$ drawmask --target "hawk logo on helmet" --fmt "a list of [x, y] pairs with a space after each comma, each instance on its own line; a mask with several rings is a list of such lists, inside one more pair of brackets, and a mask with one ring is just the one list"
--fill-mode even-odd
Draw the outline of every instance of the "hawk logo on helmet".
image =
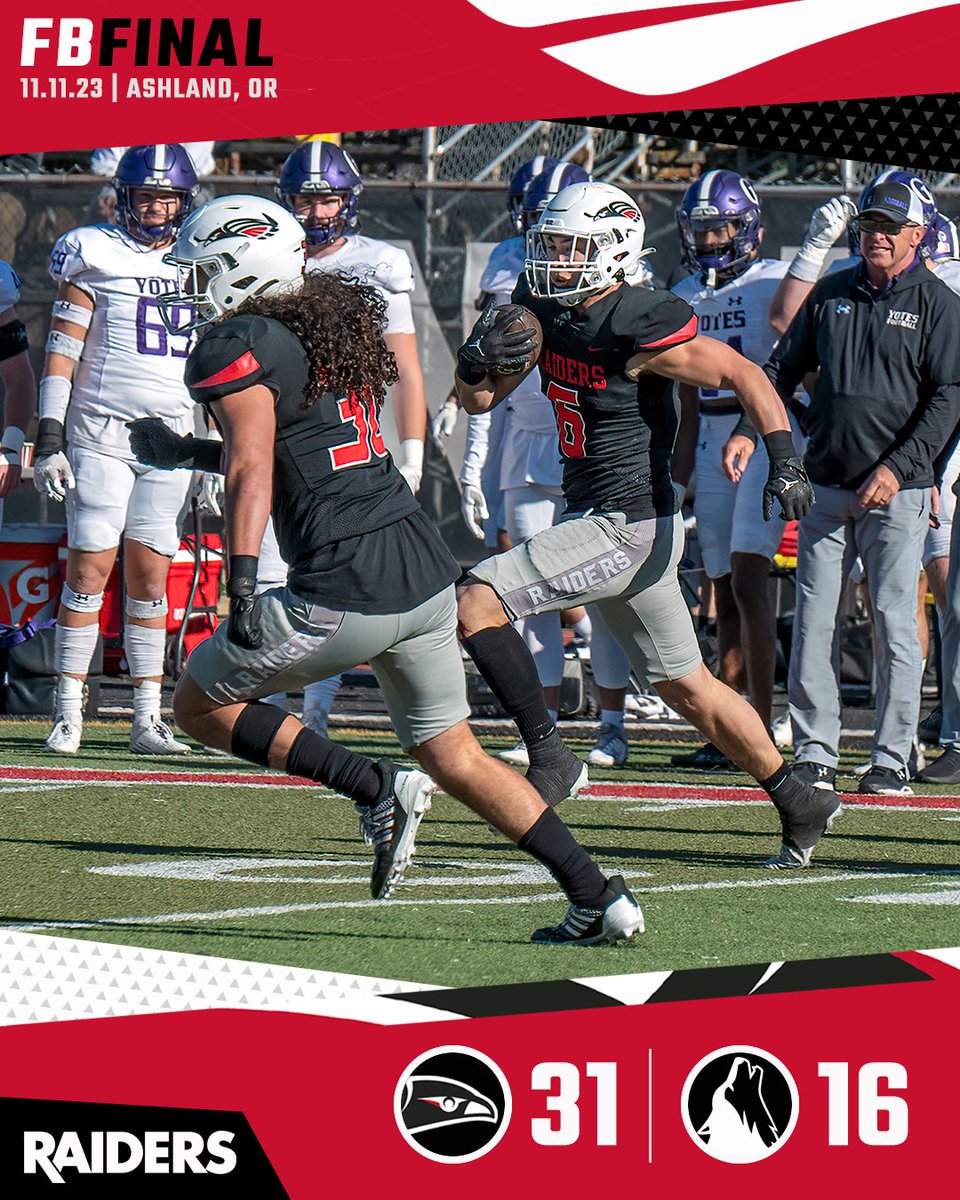
[[265, 239], [272, 236], [277, 232], [279, 227], [276, 221], [271, 218], [266, 214], [262, 214], [259, 218], [243, 217], [235, 218], [225, 222], [209, 234], [203, 241], [202, 245], [208, 245], [214, 242], [235, 236], [242, 236], [259, 239]]
[[637, 207], [627, 202], [619, 200], [614, 200], [593, 214], [585, 214], [595, 220], [606, 217], [621, 217], [632, 220], [640, 220], [640, 213]]

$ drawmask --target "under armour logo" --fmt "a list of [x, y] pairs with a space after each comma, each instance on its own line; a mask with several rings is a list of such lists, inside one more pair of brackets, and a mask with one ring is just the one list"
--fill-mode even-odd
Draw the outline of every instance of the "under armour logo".
[[835, 307], [835, 312], [839, 315], [848, 315], [852, 310], [852, 304], [848, 301], [838, 301]]
[[739, 294], [728, 297], [727, 302], [728, 306], [743, 306], [743, 299], [742, 295]]
[[[546, 54], [603, 83], [626, 92], [645, 95], [666, 95], [695, 89], [758, 66], [789, 53], [904, 16], [954, 5], [957, 0], [876, 0], [868, 13], [861, 4], [837, 4], [835, 0], [785, 0], [775, 3], [645, 25], [640, 28], [543, 47]], [[632, 11], [642, 16], [655, 10], [691, 8], [703, 0], [634, 0], [633, 5], [619, 0], [529, 0], [521, 6], [513, 0], [468, 0], [471, 5], [498, 22], [518, 28], [546, 27], [572, 21]], [[720, 4], [735, 4], [741, 0], [714, 0]], [[637, 72], [637, 62], [643, 61], [643, 72]]]

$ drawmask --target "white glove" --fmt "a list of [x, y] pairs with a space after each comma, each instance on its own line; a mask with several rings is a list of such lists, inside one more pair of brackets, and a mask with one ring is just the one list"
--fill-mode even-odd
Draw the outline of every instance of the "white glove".
[[73, 489], [75, 485], [75, 478], [66, 456], [61, 450], [38, 460], [34, 464], [34, 483], [38, 492], [58, 501], [64, 501], [67, 489]]
[[846, 194], [831, 199], [813, 212], [803, 243], [794, 258], [789, 269], [789, 274], [806, 282], [814, 283], [819, 278], [828, 252], [844, 233], [850, 220], [856, 217], [858, 211], [854, 202]]
[[424, 444], [422, 440], [415, 438], [409, 438], [401, 441], [401, 460], [397, 468], [415, 496], [419, 490], [423, 474]]
[[477, 538], [482, 540], [485, 536], [483, 521], [488, 519], [489, 515], [485, 499], [481, 489], [471, 484], [462, 484], [461, 509], [465, 521], [469, 529]]
[[459, 406], [455, 400], [446, 400], [434, 417], [430, 425], [430, 435], [435, 445], [441, 449], [444, 441], [452, 435], [455, 429], [459, 414]]
[[197, 501], [199, 511], [218, 517], [222, 517], [222, 508], [224, 492], [224, 477], [218, 473], [206, 472], [197, 472], [194, 482], [193, 494]]

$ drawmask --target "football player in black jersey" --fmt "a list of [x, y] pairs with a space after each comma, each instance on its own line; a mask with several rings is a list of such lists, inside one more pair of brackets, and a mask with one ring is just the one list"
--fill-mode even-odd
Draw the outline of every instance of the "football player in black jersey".
[[786, 519], [802, 517], [812, 503], [813, 493], [794, 448], [784, 407], [761, 369], [724, 343], [698, 335], [696, 314], [676, 295], [630, 286], [645, 252], [643, 219], [631, 196], [605, 183], [586, 183], [565, 188], [550, 203], [528, 236], [525, 274], [512, 299], [536, 314], [542, 328], [542, 348], [536, 356], [534, 332], [525, 337], [507, 322], [480, 321], [458, 355], [457, 384], [465, 411], [484, 412], [505, 398], [538, 358], [542, 389], [554, 405], [564, 466], [565, 513], [560, 522], [510, 551], [478, 563], [461, 592], [459, 609], [464, 645], [507, 712], [515, 719], [530, 756], [529, 778], [548, 804], [559, 803], [579, 781], [583, 765], [563, 744], [544, 705], [530, 654], [509, 622], [533, 613], [594, 601], [640, 677], [653, 683], [661, 697], [766, 789], [781, 815], [782, 845], [767, 867], [805, 867], [819, 838], [840, 807], [837, 796], [792, 777], [754, 708], [705, 669], [676, 573], [685, 538], [670, 466], [678, 419], [673, 382], [733, 391], [763, 437], [771, 460], [763, 507], [769, 518], [776, 498]]
[[[362, 829], [374, 846], [373, 895], [388, 897], [413, 853], [414, 835], [435, 780], [551, 870], [571, 901], [561, 924], [534, 932], [534, 941], [593, 943], [619, 941], [642, 927], [641, 911], [619, 875], [609, 880], [527, 781], [483, 752], [467, 725], [466, 684], [458, 645], [454, 586], [460, 570], [394, 464], [379, 433], [379, 409], [388, 386], [396, 380], [396, 362], [383, 341], [384, 301], [376, 289], [322, 271], [303, 278], [303, 231], [295, 219], [275, 203], [237, 195], [214, 200], [185, 221], [170, 257], [181, 269], [182, 287], [169, 303], [193, 306], [196, 326], [214, 322], [187, 359], [186, 383], [211, 415], [223, 435], [230, 619], [192, 653], [173, 700], [178, 723], [202, 742], [331, 787], [356, 801]], [[302, 726], [294, 716], [259, 699], [346, 670], [363, 661], [373, 665], [400, 741], [430, 775], [371, 761]], [[221, 465], [218, 443], [172, 436], [159, 421], [136, 422], [130, 438], [138, 457], [159, 466]], [[271, 503], [278, 541], [289, 570], [288, 586], [256, 595], [257, 555]]]

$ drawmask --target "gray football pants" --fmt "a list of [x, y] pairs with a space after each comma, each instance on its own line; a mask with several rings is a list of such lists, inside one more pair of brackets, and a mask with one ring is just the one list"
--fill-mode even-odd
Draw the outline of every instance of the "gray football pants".
[[815, 505], [799, 524], [796, 607], [788, 689], [796, 759], [836, 767], [841, 726], [838, 608], [844, 583], [858, 554], [864, 565], [874, 620], [877, 691], [877, 724], [872, 756], [872, 763], [898, 770], [907, 764], [919, 714], [921, 673], [921, 659], [916, 620], [918, 582], [924, 541], [928, 527], [929, 489], [910, 489], [896, 493], [887, 506], [864, 510], [855, 491], [817, 485]]
[[[947, 582], [946, 610], [941, 616], [942, 690], [942, 706], [941, 743], [945, 745], [960, 743], [960, 512], [952, 523], [949, 557], [950, 564]], [[954, 493], [960, 501], [960, 479], [953, 484]]]

